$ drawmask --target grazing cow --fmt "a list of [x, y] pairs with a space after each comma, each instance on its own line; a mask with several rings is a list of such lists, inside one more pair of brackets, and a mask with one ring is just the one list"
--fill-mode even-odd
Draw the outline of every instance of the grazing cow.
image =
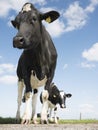
[[42, 90], [44, 91], [40, 94], [40, 99], [41, 103], [45, 102], [46, 98], [47, 100], [46, 95], [50, 94], [49, 95], [48, 97], [48, 101], [45, 105], [45, 106], [42, 107], [43, 111], [48, 112], [50, 108], [50, 111], [49, 116], [51, 122], [52, 120], [52, 116], [51, 118], [52, 110], [53, 108], [54, 110], [54, 122], [57, 123], [58, 123], [56, 114], [57, 112], [57, 104], [59, 104], [61, 108], [66, 108], [66, 103], [65, 105], [66, 99], [67, 98], [69, 98], [73, 95], [69, 93], [67, 94], [63, 92], [65, 91], [59, 91], [59, 90], [54, 83], [52, 83], [49, 88], [49, 92], [48, 94], [46, 90]]
[[[17, 34], [13, 39], [13, 47], [16, 48], [23, 49], [23, 52], [19, 59], [18, 64], [17, 70], [18, 82], [18, 108], [16, 117], [19, 119], [20, 117], [20, 108], [22, 96], [22, 93], [24, 85], [25, 85], [25, 93], [26, 105], [23, 117], [22, 118], [22, 123], [28, 124], [31, 118], [30, 110], [29, 106], [31, 98], [33, 99], [32, 104], [33, 110], [32, 114], [33, 118], [34, 118], [36, 106], [36, 100], [38, 89], [39, 86], [43, 86], [44, 85], [46, 90], [48, 90], [49, 87], [52, 80], [53, 79], [56, 65], [57, 57], [57, 53], [53, 43], [49, 34], [46, 30], [42, 23], [42, 20], [44, 20], [49, 23], [53, 22], [55, 20], [59, 17], [59, 13], [56, 11], [51, 11], [46, 13], [42, 13], [35, 8], [32, 3], [25, 3], [22, 9], [16, 17], [15, 20], [11, 21], [13, 26], [18, 29], [18, 33]], [[33, 98], [32, 95], [32, 89], [33, 91]], [[44, 115], [42, 119], [43, 121], [44, 119]]]

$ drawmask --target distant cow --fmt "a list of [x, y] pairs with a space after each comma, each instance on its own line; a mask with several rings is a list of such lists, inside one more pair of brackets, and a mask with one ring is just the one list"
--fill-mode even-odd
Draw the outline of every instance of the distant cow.
[[45, 104], [46, 105], [42, 107], [43, 111], [44, 112], [48, 112], [50, 108], [50, 111], [49, 116], [51, 122], [52, 119], [51, 115], [52, 113], [52, 109], [54, 109], [54, 122], [57, 123], [58, 123], [56, 114], [57, 110], [57, 104], [59, 104], [61, 108], [66, 108], [66, 104], [65, 101], [66, 103], [66, 98], [69, 98], [73, 95], [69, 93], [67, 94], [63, 92], [65, 91], [59, 91], [59, 90], [54, 83], [52, 83], [49, 88], [49, 92], [48, 94], [46, 90], [42, 90], [44, 91], [40, 94], [40, 99], [41, 103], [45, 102], [46, 99], [47, 101], [47, 97], [45, 97], [49, 94], [48, 98], [48, 102]]
[[[42, 20], [44, 20], [49, 23], [53, 22], [55, 20], [59, 17], [59, 13], [55, 11], [51, 11], [46, 13], [42, 13], [35, 8], [32, 3], [26, 3], [23, 7], [22, 9], [16, 17], [15, 20], [11, 21], [13, 26], [18, 29], [18, 33], [17, 34], [13, 39], [13, 47], [15, 48], [24, 49], [22, 54], [19, 59], [18, 64], [17, 70], [18, 82], [18, 108], [16, 117], [17, 117], [18, 120], [20, 117], [20, 108], [22, 96], [22, 93], [24, 85], [25, 85], [25, 92], [26, 106], [23, 117], [22, 118], [22, 123], [25, 124], [29, 123], [30, 118], [31, 120], [30, 107], [30, 100], [32, 97], [32, 108], [33, 106], [32, 115], [33, 119], [34, 119], [36, 107], [36, 103], [38, 88], [39, 87], [44, 85], [46, 90], [48, 90], [54, 76], [55, 69], [56, 65], [57, 57], [57, 53], [53, 43], [49, 34], [46, 30], [42, 23]], [[31, 94], [32, 92], [32, 87], [33, 89], [33, 98]], [[43, 117], [42, 120], [44, 120], [44, 116], [41, 117]]]

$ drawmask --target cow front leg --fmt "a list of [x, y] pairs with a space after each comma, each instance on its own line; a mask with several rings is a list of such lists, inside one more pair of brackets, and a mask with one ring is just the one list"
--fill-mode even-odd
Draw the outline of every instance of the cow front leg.
[[54, 121], [52, 117], [52, 108], [50, 108], [49, 115], [49, 121], [52, 122]]
[[30, 92], [26, 93], [25, 92], [26, 105], [25, 110], [23, 115], [21, 124], [29, 124], [31, 119], [31, 111], [30, 110], [32, 97], [32, 93]]
[[32, 89], [30, 83], [30, 77], [29, 73], [24, 73], [24, 78], [23, 76], [24, 80], [24, 83], [26, 87], [25, 91], [26, 89], [25, 96], [26, 104], [24, 113], [22, 118], [22, 122], [20, 123], [25, 124], [29, 124], [31, 119], [31, 107], [32, 93]]
[[17, 100], [18, 106], [16, 116], [16, 121], [19, 122], [20, 122], [20, 110], [22, 99], [22, 94], [24, 86], [24, 85], [23, 81], [18, 81], [18, 96]]
[[47, 90], [43, 90], [42, 95], [42, 100], [43, 102], [41, 114], [41, 124], [48, 124], [48, 120], [47, 116], [49, 104], [48, 106], [48, 99], [49, 95]]
[[32, 105], [32, 117], [34, 124], [38, 124], [37, 119], [36, 110], [37, 100], [38, 94], [38, 90], [36, 89], [33, 90]]
[[54, 112], [54, 121], [57, 125], [58, 124], [57, 113], [57, 107], [55, 107]]

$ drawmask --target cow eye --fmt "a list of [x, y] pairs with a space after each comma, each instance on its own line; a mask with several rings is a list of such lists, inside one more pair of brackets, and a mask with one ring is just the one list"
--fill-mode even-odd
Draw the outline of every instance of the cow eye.
[[37, 19], [35, 18], [37, 17], [33, 17], [31, 21], [31, 25], [32, 24], [35, 22], [36, 22]]
[[32, 21], [36, 21], [37, 19], [35, 15], [32, 17]]

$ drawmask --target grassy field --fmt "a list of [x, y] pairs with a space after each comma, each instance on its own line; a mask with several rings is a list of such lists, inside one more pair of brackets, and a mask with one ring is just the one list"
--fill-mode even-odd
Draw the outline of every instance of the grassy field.
[[98, 123], [98, 120], [92, 119], [88, 119], [84, 120], [59, 120], [59, 123], [62, 124], [69, 124], [67, 123], [72, 124], [83, 124], [81, 123], [85, 124], [94, 123]]
[[16, 122], [15, 118], [4, 118], [0, 117], [0, 124], [15, 124]]
[[[85, 124], [94, 123], [98, 123], [98, 120], [94, 119], [90, 119], [86, 120], [59, 120], [59, 124], [83, 124], [81, 123]], [[15, 118], [4, 118], [0, 117], [0, 124], [16, 124], [16, 122]]]

